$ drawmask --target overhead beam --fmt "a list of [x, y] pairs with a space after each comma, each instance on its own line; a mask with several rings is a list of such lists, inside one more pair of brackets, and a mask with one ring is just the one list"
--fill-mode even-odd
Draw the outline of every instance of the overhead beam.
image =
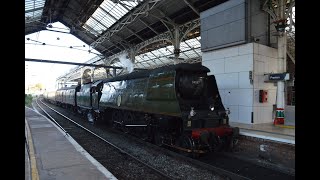
[[140, 20], [144, 25], [150, 29], [155, 33], [158, 35], [160, 34], [153, 28], [145, 22], [140, 18], [137, 20]]
[[175, 24], [175, 22], [170, 18], [161, 10], [157, 8], [154, 8], [164, 17], [162, 18], [168, 19], [164, 21], [174, 26]]
[[[132, 47], [133, 49], [136, 53], [140, 51], [143, 48], [149, 45], [159, 41], [167, 41], [172, 43], [172, 39], [174, 38], [169, 30], [165, 32], [160, 34], [154, 37], [144, 41]], [[200, 19], [196, 19], [179, 26], [179, 30], [181, 31], [179, 38], [180, 36], [180, 41], [184, 40], [186, 36], [186, 34], [192, 30], [200, 25]], [[126, 50], [123, 50], [123, 51], [108, 57], [107, 58], [102, 60], [105, 64], [107, 64], [112, 60], [116, 58], [122, 54], [126, 52]], [[139, 63], [141, 62], [136, 62]]]
[[[144, 47], [145, 47], [155, 42], [159, 41], [164, 40], [172, 42], [172, 40], [174, 37], [171, 32], [172, 29], [169, 30], [171, 31], [167, 31], [154, 37], [144, 41], [134, 46], [134, 48], [137, 52]], [[191, 21], [190, 21], [178, 27], [180, 32], [179, 35], [180, 35], [179, 37], [180, 41], [183, 41], [189, 32], [195, 28], [200, 26], [200, 19], [196, 19]]]
[[184, 2], [196, 13], [199, 17], [200, 15], [200, 14], [198, 10], [191, 4], [190, 3], [188, 0], [184, 0]]
[[147, 1], [142, 4], [142, 5], [135, 8], [134, 8], [133, 12], [129, 14], [122, 19], [116, 22], [110, 29], [106, 30], [107, 31], [100, 36], [97, 40], [90, 44], [90, 46], [94, 48], [99, 44], [110, 38], [114, 34], [118, 32], [125, 26], [131, 23], [137, 19], [137, 17], [141, 15], [145, 15], [158, 4], [161, 0], [147, 0]]
[[61, 61], [45, 60], [39, 59], [35, 59], [25, 58], [25, 61], [36, 62], [48, 63], [61, 64], [65, 64], [74, 65], [85, 66], [100, 67], [110, 68], [117, 69], [123, 69], [123, 67], [110, 66], [100, 65], [93, 64], [81, 63], [69, 62]]
[[128, 30], [129, 31], [141, 40], [144, 41], [144, 39], [139, 35], [132, 30], [126, 26], [126, 30], [127, 28]]

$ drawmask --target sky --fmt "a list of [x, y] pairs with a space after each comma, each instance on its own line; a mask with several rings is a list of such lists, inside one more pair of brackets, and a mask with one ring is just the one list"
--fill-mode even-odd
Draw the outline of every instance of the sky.
[[[56, 32], [45, 30], [41, 31], [31, 34], [25, 36], [25, 58], [36, 59], [73, 62], [83, 63], [100, 54], [95, 50], [88, 48], [90, 46], [76, 37], [69, 33], [69, 28], [65, 26], [61, 22], [57, 22], [52, 24], [51, 30], [59, 31], [61, 32]], [[37, 62], [33, 62], [25, 61], [25, 86], [32, 85], [39, 83], [43, 84], [47, 90], [54, 90], [56, 78], [64, 74], [76, 66], [74, 65], [58, 64]], [[87, 52], [90, 49], [91, 53]], [[70, 48], [71, 45], [74, 48]], [[66, 32], [68, 33], [61, 33]]]

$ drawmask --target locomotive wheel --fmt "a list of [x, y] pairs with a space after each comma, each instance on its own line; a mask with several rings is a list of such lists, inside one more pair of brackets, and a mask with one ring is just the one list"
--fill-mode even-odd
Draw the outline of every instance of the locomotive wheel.
[[140, 129], [140, 135], [139, 133], [140, 138], [144, 141], [148, 140], [148, 130], [147, 132], [148, 127], [144, 127], [141, 131]]
[[161, 137], [159, 132], [156, 130], [156, 132], [154, 134], [153, 141], [154, 139], [154, 144], [158, 146], [162, 146], [163, 145], [163, 141]]
[[198, 157], [198, 154], [193, 152], [193, 151], [195, 148], [194, 142], [192, 138], [186, 135], [181, 135], [177, 140], [176, 145], [183, 148], [188, 149], [192, 151], [190, 154], [190, 152], [186, 152], [182, 150], [181, 152], [186, 155], [188, 156], [195, 157], [193, 158]]
[[124, 116], [121, 122], [122, 122], [122, 130], [126, 133], [128, 133], [130, 130], [130, 128], [125, 126], [125, 125], [134, 123], [135, 119], [134, 116], [134, 114], [130, 112], [126, 112], [125, 111]]
[[122, 120], [122, 115], [120, 111], [118, 110], [114, 110], [112, 113], [112, 123], [114, 128], [116, 128], [119, 124], [116, 122], [121, 122]]
[[227, 138], [226, 142], [225, 151], [233, 152], [235, 147], [238, 143], [238, 139], [232, 136], [231, 136]]

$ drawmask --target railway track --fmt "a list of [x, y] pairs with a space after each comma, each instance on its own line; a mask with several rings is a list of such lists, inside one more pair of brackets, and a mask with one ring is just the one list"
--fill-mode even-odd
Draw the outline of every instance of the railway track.
[[[39, 104], [37, 100], [36, 102], [37, 106], [41, 109], [41, 111], [63, 130], [65, 133], [70, 135], [85, 149], [98, 161], [114, 174], [117, 178], [122, 179], [139, 179], [142, 177], [148, 179], [174, 179], [164, 173], [145, 163], [130, 154], [124, 150], [105, 139], [71, 119], [43, 103]], [[47, 112], [48, 109], [60, 115], [63, 118], [55, 118]], [[42, 104], [46, 106], [46, 109], [42, 106]], [[67, 119], [68, 121], [62, 120]]]
[[[281, 178], [284, 179], [293, 179], [295, 178], [289, 175], [279, 176], [279, 174], [264, 169], [261, 173], [261, 170], [257, 171], [257, 169], [263, 169], [261, 166], [253, 166], [251, 163], [250, 169], [247, 162], [234, 158], [226, 158], [225, 156], [207, 157], [208, 161], [201, 159], [194, 159], [186, 157], [170, 150], [165, 149], [149, 143], [135, 137], [133, 137], [129, 134], [120, 133], [116, 130], [104, 127], [103, 128], [99, 127], [101, 132], [98, 133], [102, 136], [107, 136], [114, 145], [118, 146], [120, 152], [126, 152], [130, 154], [146, 164], [151, 166], [167, 176], [159, 179], [268, 179], [272, 178], [273, 180]], [[86, 144], [90, 139], [77, 140], [89, 153], [97, 151], [97, 145], [82, 145], [82, 143]], [[112, 162], [110, 161], [103, 160], [103, 156], [109, 156], [109, 153], [100, 154], [94, 156], [102, 165]], [[82, 120], [77, 122], [80, 123], [84, 126], [88, 125], [87, 128], [91, 129], [93, 126]], [[108, 165], [104, 166], [111, 171], [114, 175], [118, 177], [116, 173], [114, 173]], [[117, 139], [126, 139], [126, 142], [117, 142]], [[65, 114], [71, 115], [66, 110], [59, 107], [56, 108], [66, 111]], [[229, 165], [230, 163], [238, 164], [236, 166]], [[140, 178], [147, 179], [143, 174]], [[269, 172], [269, 175], [265, 175], [263, 172]], [[119, 174], [127, 172], [120, 171]], [[107, 133], [107, 135], [102, 135], [102, 133]], [[65, 130], [69, 133], [69, 129]], [[102, 157], [102, 161], [98, 159]], [[127, 167], [122, 167], [120, 168], [124, 169]], [[95, 130], [93, 131], [98, 132], [99, 130]], [[128, 176], [123, 178], [128, 179]], [[128, 146], [124, 147], [126, 143]], [[116, 167], [116, 171], [118, 171]]]
[[271, 180], [269, 179], [276, 180], [290, 180], [295, 179], [295, 174], [290, 172], [284, 171], [278, 168], [271, 166], [266, 166], [264, 162], [253, 162], [253, 160], [248, 160], [242, 157], [238, 157], [231, 153], [219, 152], [209, 153], [208, 155], [197, 158], [190, 158], [175, 152], [170, 149], [160, 148], [152, 144], [146, 144], [141, 140], [126, 134], [123, 135], [127, 138], [131, 138], [136, 141], [138, 141], [142, 144], [144, 144], [147, 146], [151, 146], [155, 149], [157, 149], [157, 151], [180, 160], [181, 162], [194, 164], [204, 169], [210, 170], [228, 178], [233, 179], [248, 179]]

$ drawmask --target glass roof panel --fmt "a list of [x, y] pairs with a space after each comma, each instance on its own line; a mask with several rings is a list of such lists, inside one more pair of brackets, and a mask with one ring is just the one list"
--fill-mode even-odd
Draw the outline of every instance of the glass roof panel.
[[150, 59], [155, 59], [156, 57], [150, 52], [145, 53], [143, 56], [146, 56]]
[[189, 51], [184, 52], [186, 55], [187, 56], [190, 58], [195, 58], [200, 56], [195, 52], [192, 50], [191, 50]]
[[84, 25], [83, 28], [89, 31], [95, 35], [96, 35], [96, 36], [102, 32], [104, 28], [98, 25], [97, 26], [98, 22], [94, 19], [90, 19], [90, 21], [87, 21], [89, 25], [90, 24], [96, 24], [95, 29], [92, 29], [92, 27], [87, 25]]
[[110, 11], [110, 15], [111, 13], [117, 20], [121, 18], [122, 16], [128, 12], [129, 11], [122, 6], [123, 5], [118, 4]]
[[[102, 3], [87, 21], [83, 26], [83, 27], [92, 32], [92, 31], [96, 31], [100, 34], [102, 33], [109, 28], [114, 24], [121, 18], [126, 14], [133, 8], [137, 6], [141, 1], [134, 2], [122, 1], [115, 3], [110, 0], [104, 0]], [[95, 19], [95, 21], [100, 23], [92, 23], [92, 19]]]
[[172, 61], [174, 60], [167, 58], [169, 57], [164, 57], [160, 58], [163, 62], [167, 64], [168, 63], [174, 62]]
[[180, 49], [182, 52], [187, 50], [191, 48], [184, 42], [181, 42], [180, 45]]
[[26, 23], [28, 23], [40, 20], [42, 15], [43, 8], [45, 4], [45, 0], [25, 0], [25, 19]]
[[194, 38], [192, 39], [186, 40], [185, 43], [186, 43], [191, 47], [197, 48], [201, 47], [200, 41], [200, 37], [198, 40], [198, 38]]
[[113, 8], [116, 4], [109, 0], [106, 0], [99, 6], [104, 9], [108, 12]]
[[166, 47], [162, 47], [164, 48], [161, 48], [157, 50], [159, 53], [160, 54], [163, 56], [167, 56], [173, 53]]
[[185, 60], [189, 59], [189, 56], [185, 55], [187, 54], [181, 53], [180, 52], [179, 58], [183, 58]]
[[195, 49], [195, 50], [200, 56], [201, 58], [202, 56], [201, 48], [197, 48], [199, 49]]
[[[174, 56], [173, 52], [174, 48], [172, 45], [154, 50], [153, 51], [141, 54], [138, 56], [136, 56], [136, 61], [137, 67], [146, 68], [152, 68], [157, 67], [162, 65], [171, 64], [174, 62]], [[183, 42], [181, 42], [180, 47], [181, 52], [180, 53], [179, 58], [183, 58], [183, 59], [186, 63], [190, 59], [197, 59], [201, 58], [201, 49], [200, 38], [202, 37], [195, 37], [197, 38], [190, 39]], [[142, 67], [142, 66], [146, 66], [147, 67]]]
[[104, 30], [108, 27], [109, 27], [116, 22], [116, 20], [107, 14], [105, 14], [102, 18], [101, 17], [99, 21], [103, 24], [104, 28]]

